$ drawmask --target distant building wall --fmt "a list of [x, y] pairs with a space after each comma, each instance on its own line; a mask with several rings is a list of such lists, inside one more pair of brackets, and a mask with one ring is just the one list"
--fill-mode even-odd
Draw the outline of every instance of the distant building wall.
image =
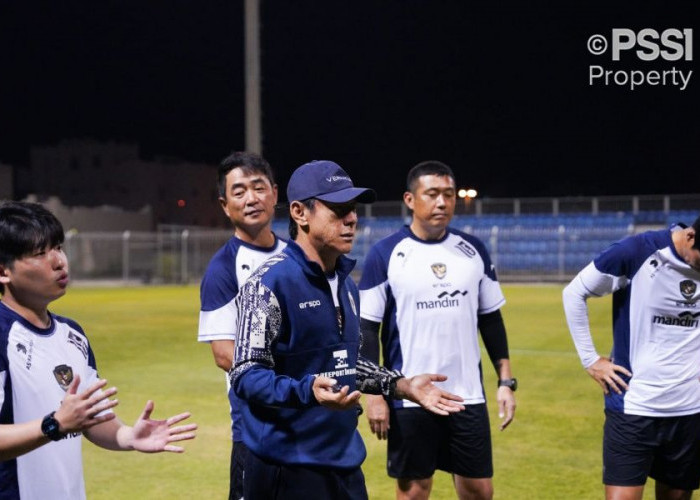
[[30, 152], [31, 192], [41, 198], [57, 196], [68, 207], [93, 207], [105, 205], [120, 207], [131, 212], [150, 209], [154, 224], [172, 224], [213, 227], [226, 227], [227, 222], [217, 202], [215, 166], [172, 159], [141, 160], [138, 145], [88, 140], [66, 140], [55, 146], [42, 146], [32, 147]]
[[60, 142], [57, 146], [35, 146], [30, 149], [30, 164], [32, 192], [42, 196], [58, 196], [66, 205], [95, 206], [105, 204], [113, 204], [111, 199], [119, 197], [122, 201], [116, 205], [131, 209], [139, 208], [143, 205], [129, 196], [128, 187], [132, 177], [130, 171], [124, 171], [122, 165], [139, 161], [139, 147], [134, 144], [120, 144], [113, 142], [102, 143], [91, 140], [68, 140]]
[[35, 196], [29, 196], [26, 201], [36, 202], [38, 201], [54, 214], [62, 224], [66, 232], [71, 231], [85, 232], [96, 231], [109, 232], [136, 231], [150, 231], [154, 228], [153, 217], [150, 207], [137, 211], [126, 211], [118, 207], [105, 206], [97, 207], [69, 207], [63, 204], [60, 199], [54, 197], [41, 201]]
[[8, 200], [13, 199], [14, 195], [14, 191], [13, 187], [14, 185], [13, 168], [12, 166], [0, 163], [0, 200]]

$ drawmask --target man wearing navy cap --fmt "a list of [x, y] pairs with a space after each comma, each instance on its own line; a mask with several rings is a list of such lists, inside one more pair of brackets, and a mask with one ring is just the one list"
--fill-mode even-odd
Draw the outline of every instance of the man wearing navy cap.
[[237, 395], [248, 403], [243, 409], [246, 444], [250, 450], [244, 482], [245, 499], [362, 499], [368, 497], [360, 465], [367, 454], [357, 428], [357, 408], [361, 392], [409, 399], [440, 415], [462, 410], [461, 399], [434, 386], [432, 382], [446, 380], [443, 375], [423, 374], [406, 379], [399, 371], [390, 371], [360, 357], [359, 294], [349, 275], [355, 263], [344, 255], [351, 251], [357, 225], [356, 202], [372, 203], [376, 196], [372, 189], [355, 187], [347, 173], [333, 161], [315, 161], [303, 165], [294, 172], [288, 184], [287, 195], [290, 205], [290, 235], [293, 239], [283, 252], [265, 262], [253, 273], [240, 292], [235, 364], [230, 374], [232, 385]]

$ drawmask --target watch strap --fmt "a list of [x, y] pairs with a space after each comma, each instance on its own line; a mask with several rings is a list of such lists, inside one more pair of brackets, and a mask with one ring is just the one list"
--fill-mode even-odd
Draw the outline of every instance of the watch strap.
[[517, 381], [517, 379], [513, 378], [509, 378], [511, 379], [500, 379], [498, 382], [498, 387], [503, 387], [501, 386], [509, 387], [512, 391], [516, 391], [518, 386]]

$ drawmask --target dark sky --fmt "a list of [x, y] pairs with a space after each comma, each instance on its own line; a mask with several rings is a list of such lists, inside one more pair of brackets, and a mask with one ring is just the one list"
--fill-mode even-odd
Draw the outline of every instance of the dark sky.
[[[433, 0], [261, 1], [264, 153], [277, 172], [282, 187], [295, 167], [311, 159], [334, 159], [347, 169], [357, 184], [375, 187], [383, 200], [401, 196], [406, 170], [422, 159], [440, 159], [454, 167], [459, 184], [477, 187], [483, 197], [676, 193], [700, 191], [700, 76], [696, 61], [641, 61], [632, 50], [623, 52], [620, 61], [611, 61], [610, 51], [594, 57], [585, 47], [590, 36], [601, 33], [610, 41], [613, 28], [694, 30], [694, 58], [700, 58], [700, 17], [697, 2], [553, 2]], [[27, 165], [29, 145], [54, 144], [63, 139], [84, 138], [138, 142], [146, 158], [162, 155], [215, 164], [231, 150], [244, 148], [243, 43], [243, 1], [166, 1], [146, 0], [39, 2], [14, 0], [0, 2], [0, 162]], [[694, 71], [685, 91], [673, 86], [588, 85], [591, 64], [613, 71]]]

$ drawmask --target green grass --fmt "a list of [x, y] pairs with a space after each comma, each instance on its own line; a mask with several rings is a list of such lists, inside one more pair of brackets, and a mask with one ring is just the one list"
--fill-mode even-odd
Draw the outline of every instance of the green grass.
[[[87, 331], [97, 358], [100, 375], [119, 388], [118, 416], [127, 423], [133, 423], [148, 398], [156, 400], [155, 419], [188, 410], [200, 427], [197, 440], [186, 443], [187, 453], [151, 455], [108, 452], [84, 441], [85, 480], [89, 499], [146, 499], [227, 498], [230, 445], [228, 408], [223, 372], [216, 368], [208, 346], [196, 342], [199, 301], [197, 286], [106, 289], [74, 288], [51, 308], [53, 312], [75, 318]], [[495, 405], [495, 378], [485, 353], [484, 372], [492, 424], [496, 499], [602, 499], [601, 454], [603, 403], [600, 390], [582, 369], [566, 327], [561, 304], [561, 286], [507, 286], [503, 287], [508, 301], [503, 312], [508, 330], [513, 370], [519, 380], [516, 419], [506, 431], [500, 433]], [[364, 416], [359, 424], [368, 448], [368, 457], [363, 467], [371, 499], [394, 498], [394, 483], [385, 474], [385, 444], [369, 434]], [[590, 318], [600, 353], [610, 349], [610, 299], [590, 300]], [[449, 475], [436, 473], [432, 498], [437, 500], [455, 498]], [[653, 483], [646, 487], [645, 498], [653, 498]]]

